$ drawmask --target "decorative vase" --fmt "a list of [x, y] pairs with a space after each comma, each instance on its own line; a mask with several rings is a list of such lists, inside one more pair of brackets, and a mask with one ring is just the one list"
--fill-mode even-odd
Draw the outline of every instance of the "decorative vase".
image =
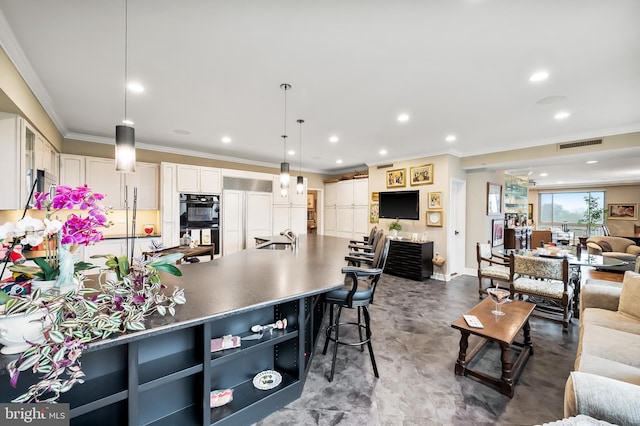
[[54, 287], [57, 281], [58, 280], [43, 280], [35, 279], [31, 281], [31, 292], [34, 292], [36, 289], [40, 289], [41, 293], [41, 294], [45, 294]]
[[397, 237], [398, 233], [398, 231], [394, 229], [394, 230], [391, 231], [391, 236], [394, 240]]
[[74, 276], [74, 262], [73, 253], [70, 251], [72, 244], [59, 244], [57, 250], [59, 273], [55, 286], [56, 288], [61, 289], [64, 287], [77, 286], [77, 282]]
[[44, 342], [45, 338], [43, 334], [43, 324], [42, 320], [45, 316], [46, 310], [42, 309], [26, 315], [25, 313], [19, 313], [8, 315], [0, 315], [0, 344], [5, 345], [0, 351], [1, 354], [16, 354], [24, 351], [31, 347], [31, 343], [39, 344]]

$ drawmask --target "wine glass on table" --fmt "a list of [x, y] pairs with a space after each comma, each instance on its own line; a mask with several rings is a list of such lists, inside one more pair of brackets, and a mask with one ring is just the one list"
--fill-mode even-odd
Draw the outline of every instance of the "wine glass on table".
[[487, 292], [492, 300], [496, 303], [496, 309], [491, 311], [493, 315], [500, 316], [505, 315], [505, 313], [501, 311], [501, 305], [509, 300], [510, 291], [502, 289], [498, 287], [493, 288], [488, 288]]

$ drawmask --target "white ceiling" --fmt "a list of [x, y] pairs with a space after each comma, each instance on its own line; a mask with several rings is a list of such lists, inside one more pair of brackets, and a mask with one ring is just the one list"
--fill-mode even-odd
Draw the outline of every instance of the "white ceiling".
[[[128, 116], [135, 124], [138, 146], [275, 166], [283, 160], [284, 94], [279, 85], [285, 82], [294, 86], [287, 93], [287, 129], [289, 147], [297, 152], [290, 160], [295, 171], [299, 163], [299, 129], [296, 119], [302, 118], [302, 168], [331, 174], [400, 160], [449, 153], [465, 156], [567, 141], [640, 131], [640, 0], [549, 0], [527, 1], [499, 0], [341, 0], [217, 1], [195, 0], [129, 0], [128, 77], [145, 85], [145, 93], [127, 95]], [[124, 0], [0, 0], [0, 42], [66, 138], [113, 143], [115, 127], [124, 117]], [[629, 181], [640, 181], [640, 147], [601, 160], [586, 174], [602, 182], [618, 182], [623, 168]], [[546, 160], [544, 170], [534, 163], [507, 165], [519, 173], [530, 173], [538, 185], [551, 185], [571, 177], [584, 183], [585, 158], [577, 158], [577, 169], [566, 161], [555, 167]], [[545, 82], [529, 83], [529, 75], [542, 68], [551, 74]], [[552, 117], [562, 109], [572, 114], [561, 122]], [[537, 102], [554, 95], [563, 98], [551, 103]], [[411, 118], [404, 124], [395, 119], [402, 112]], [[457, 135], [456, 142], [444, 141], [448, 133]], [[327, 139], [335, 133], [340, 141], [332, 145]], [[221, 143], [222, 136], [230, 136], [232, 143]], [[547, 171], [548, 180], [535, 175]]]

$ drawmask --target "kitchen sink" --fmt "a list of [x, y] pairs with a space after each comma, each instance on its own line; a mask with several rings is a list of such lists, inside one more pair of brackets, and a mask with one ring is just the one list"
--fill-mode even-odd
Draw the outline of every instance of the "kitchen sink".
[[264, 250], [262, 249], [271, 250], [285, 250], [291, 247], [291, 245], [286, 243], [272, 243], [257, 247], [259, 249]]

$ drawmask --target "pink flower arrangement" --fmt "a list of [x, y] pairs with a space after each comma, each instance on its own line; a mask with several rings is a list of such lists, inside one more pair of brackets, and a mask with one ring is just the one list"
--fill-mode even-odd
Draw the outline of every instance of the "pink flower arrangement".
[[67, 219], [62, 225], [61, 244], [73, 244], [88, 245], [103, 240], [103, 233], [97, 229], [108, 225], [105, 208], [96, 202], [104, 199], [104, 195], [92, 192], [87, 185], [73, 188], [59, 184], [56, 188], [54, 197], [51, 193], [38, 193], [34, 194], [36, 208], [40, 210], [47, 208], [47, 220], [54, 213], [62, 209], [78, 209], [87, 211], [87, 217], [78, 216], [74, 213], [70, 214]]

